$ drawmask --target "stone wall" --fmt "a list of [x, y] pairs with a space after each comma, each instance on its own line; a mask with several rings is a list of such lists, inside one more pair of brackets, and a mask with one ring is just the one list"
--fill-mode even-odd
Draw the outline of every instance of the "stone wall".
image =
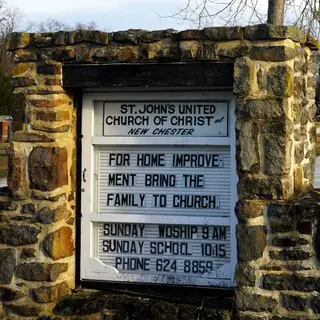
[[[110, 33], [95, 31], [81, 31], [34, 34], [13, 33], [9, 40], [8, 50], [12, 51], [15, 63], [12, 74], [15, 93], [23, 96], [25, 101], [25, 125], [22, 131], [15, 132], [10, 153], [9, 188], [11, 197], [3, 196], [1, 202], [0, 245], [0, 294], [2, 302], [2, 319], [20, 319], [26, 317], [44, 319], [121, 319], [134, 318], [130, 313], [116, 316], [120, 309], [132, 307], [138, 303], [130, 298], [126, 307], [109, 302], [110, 296], [96, 300], [96, 292], [87, 299], [82, 296], [67, 296], [75, 286], [75, 241], [76, 115], [72, 92], [63, 87], [62, 69], [64, 64], [86, 63], [90, 64], [131, 63], [210, 62], [234, 64], [234, 79], [233, 92], [237, 95], [236, 112], [238, 195], [239, 200], [235, 211], [239, 221], [237, 228], [238, 246], [236, 314], [243, 319], [286, 319], [303, 317], [310, 319], [320, 317], [320, 311], [317, 306], [320, 277], [318, 267], [319, 250], [316, 206], [305, 208], [288, 201], [313, 188], [315, 153], [314, 149], [315, 129], [314, 125], [316, 68], [313, 50], [317, 49], [317, 44], [295, 28], [260, 25], [242, 28], [210, 28], [177, 32], [173, 30], [151, 31], [133, 30]], [[231, 313], [211, 313], [207, 313], [189, 313], [185, 318], [227, 319]], [[86, 301], [91, 301], [96, 307], [86, 311], [82, 318], [76, 309]], [[173, 319], [183, 319], [181, 311], [171, 313]], [[180, 310], [184, 308], [184, 303], [170, 307]], [[164, 304], [159, 302], [158, 312], [159, 318]], [[139, 318], [149, 318], [140, 314]], [[72, 309], [74, 299], [76, 308]]]

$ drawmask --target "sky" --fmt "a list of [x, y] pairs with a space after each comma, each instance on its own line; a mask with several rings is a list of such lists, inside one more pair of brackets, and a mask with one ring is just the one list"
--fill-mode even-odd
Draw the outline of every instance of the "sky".
[[185, 0], [6, 0], [7, 5], [18, 8], [22, 11], [25, 23], [29, 21], [38, 22], [53, 18], [72, 26], [76, 22], [82, 22], [87, 23], [93, 20], [97, 23], [99, 29], [109, 31], [126, 30], [131, 28], [153, 30], [171, 28], [179, 30], [186, 29], [193, 26], [188, 23], [183, 23], [179, 20], [167, 17], [177, 12], [181, 6], [185, 3]]

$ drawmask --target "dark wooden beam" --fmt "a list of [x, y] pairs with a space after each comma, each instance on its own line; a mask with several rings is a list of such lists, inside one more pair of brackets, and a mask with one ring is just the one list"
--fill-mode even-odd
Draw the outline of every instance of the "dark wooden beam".
[[231, 87], [233, 84], [233, 64], [221, 63], [160, 63], [156, 64], [114, 64], [110, 65], [92, 64], [65, 64], [63, 67], [63, 86], [67, 88], [81, 88], [104, 87], [110, 88], [115, 87]]

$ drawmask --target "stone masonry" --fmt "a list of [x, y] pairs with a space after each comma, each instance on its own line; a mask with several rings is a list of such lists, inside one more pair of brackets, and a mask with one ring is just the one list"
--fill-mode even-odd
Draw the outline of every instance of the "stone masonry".
[[[0, 230], [0, 319], [216, 319], [230, 319], [232, 312], [235, 317], [252, 320], [320, 319], [319, 229], [318, 194], [301, 197], [311, 190], [314, 177], [315, 153], [315, 103], [316, 65], [313, 51], [318, 49], [317, 44], [296, 28], [264, 25], [246, 27], [214, 28], [181, 31], [167, 30], [156, 31], [132, 30], [109, 33], [97, 31], [81, 31], [46, 33], [12, 33], [7, 48], [12, 52], [15, 64], [12, 70], [12, 82], [16, 94], [23, 95], [25, 102], [25, 124], [22, 131], [15, 132], [10, 151], [10, 165], [8, 183], [11, 195], [1, 197]], [[237, 216], [238, 262], [236, 270], [236, 299], [229, 311], [212, 311], [206, 304], [200, 309], [185, 301], [174, 304], [163, 301], [152, 301], [148, 298], [118, 298], [93, 291], [87, 294], [70, 294], [75, 287], [75, 241], [76, 113], [72, 93], [63, 87], [62, 69], [64, 64], [113, 64], [189, 62], [208, 62], [234, 64], [233, 92], [237, 96], [236, 111], [238, 202], [235, 212]]]

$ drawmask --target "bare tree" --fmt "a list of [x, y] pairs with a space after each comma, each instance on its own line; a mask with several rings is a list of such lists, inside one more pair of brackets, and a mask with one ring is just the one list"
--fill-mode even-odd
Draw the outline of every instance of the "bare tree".
[[187, 21], [200, 27], [211, 25], [221, 25], [250, 24], [263, 23], [267, 22], [276, 25], [282, 25], [285, 23], [295, 25], [317, 38], [320, 38], [320, 1], [318, 0], [252, 0], [186, 0], [185, 5], [179, 8], [177, 13], [173, 14], [172, 17]]
[[69, 25], [61, 21], [57, 20], [53, 18], [49, 18], [48, 20], [42, 21], [38, 23], [32, 22], [28, 22], [27, 26], [25, 28], [26, 31], [31, 32], [54, 32], [61, 31], [82, 30], [96, 30], [99, 28], [98, 27], [95, 21], [91, 21], [87, 23], [77, 21], [74, 25]]
[[11, 67], [11, 59], [10, 55], [6, 52], [6, 45], [9, 33], [10, 33], [17, 29], [21, 22], [23, 17], [21, 11], [16, 8], [12, 8], [7, 6], [4, 0], [0, 0], [0, 69], [7, 73]]

